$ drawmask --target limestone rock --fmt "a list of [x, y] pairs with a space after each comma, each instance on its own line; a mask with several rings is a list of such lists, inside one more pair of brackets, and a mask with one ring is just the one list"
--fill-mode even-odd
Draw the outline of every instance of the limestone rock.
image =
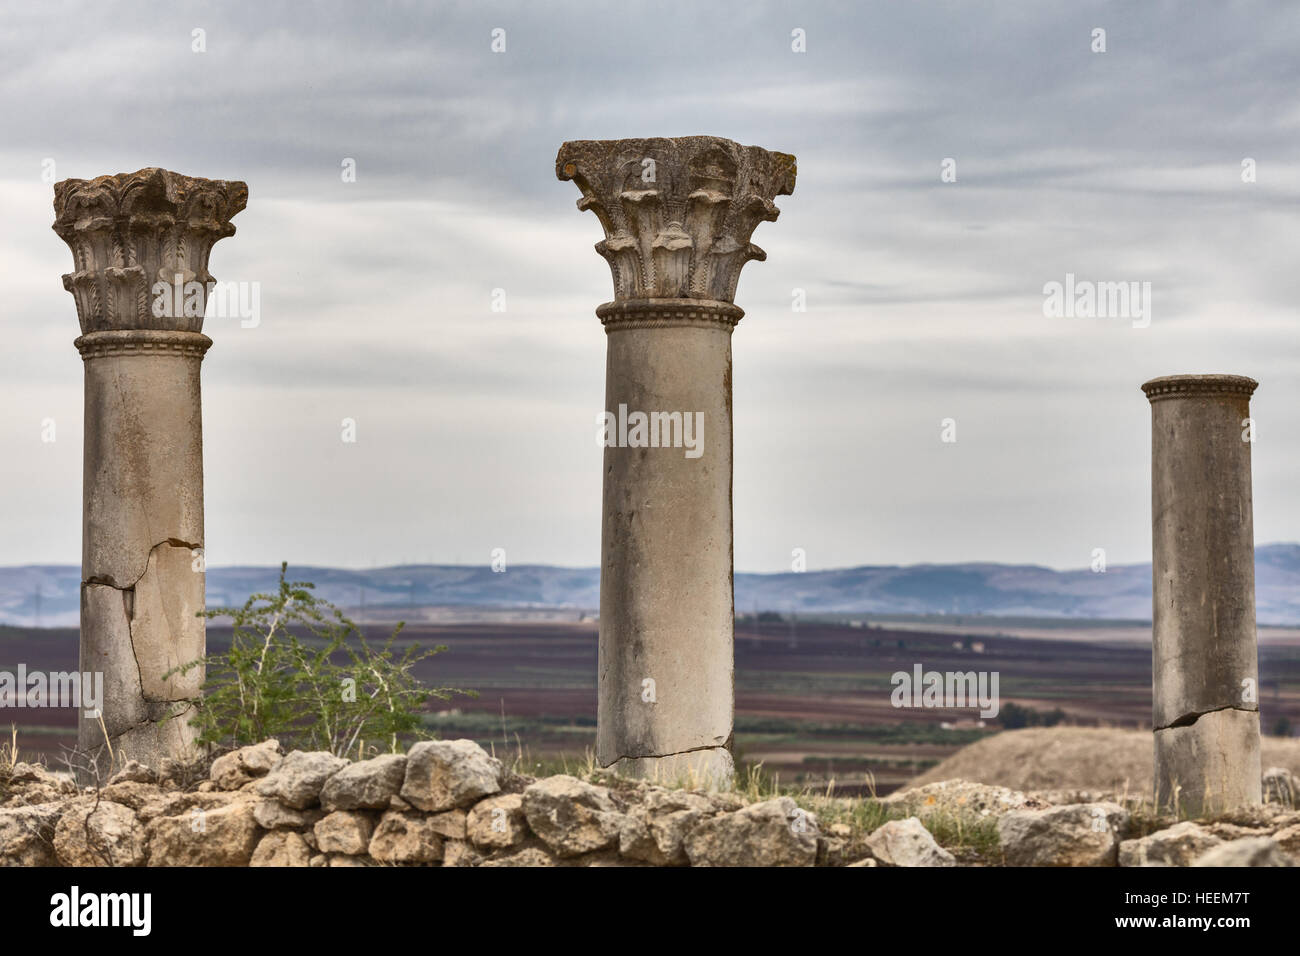
[[165, 793], [155, 784], [131, 780], [120, 780], [104, 788], [100, 793], [101, 799], [128, 807], [135, 811], [139, 811], [149, 804], [163, 799]]
[[152, 784], [157, 783], [157, 776], [153, 770], [136, 760], [129, 760], [120, 770], [109, 778], [108, 783], [110, 785], [127, 782], [131, 783]]
[[156, 818], [147, 825], [149, 866], [247, 866], [261, 834], [253, 815], [252, 801], [239, 800], [210, 810], [194, 807], [194, 812]]
[[321, 791], [329, 778], [346, 766], [348, 762], [327, 752], [304, 752], [295, 750], [283, 758], [255, 787], [255, 792], [263, 796], [275, 798], [287, 806], [298, 809], [306, 809], [318, 801]]
[[555, 857], [541, 847], [532, 846], [523, 848], [514, 852], [490, 857], [478, 865], [482, 867], [554, 867], [559, 865]]
[[405, 778], [399, 795], [414, 807], [427, 811], [436, 812], [467, 806], [500, 790], [501, 763], [472, 741], [463, 739], [451, 741], [420, 741], [408, 750]]
[[1281, 848], [1300, 863], [1300, 823], [1280, 829], [1272, 837]]
[[318, 809], [300, 810], [285, 806], [276, 799], [258, 799], [254, 805], [254, 816], [259, 826], [269, 830], [287, 828], [298, 829], [314, 827], [317, 822], [325, 816], [325, 811]]
[[957, 865], [955, 859], [951, 853], [939, 846], [919, 818], [914, 816], [899, 820], [889, 821], [880, 826], [867, 837], [866, 844], [875, 859], [884, 866], [913, 867], [949, 867]]
[[[247, 800], [247, 796], [242, 794], [218, 791], [206, 793], [202, 792], [160, 792], [157, 797], [146, 800], [137, 811], [137, 815], [141, 821], [147, 823], [158, 817], [173, 816], [190, 813], [196, 809], [207, 811]], [[120, 784], [112, 788], [115, 794], [125, 785]], [[126, 803], [122, 798], [115, 801]]]
[[1196, 859], [1191, 865], [1195, 867], [1293, 867], [1298, 864], [1284, 852], [1276, 840], [1268, 837], [1248, 837], [1223, 843], [1214, 847]]
[[540, 780], [527, 788], [523, 795], [523, 810], [530, 829], [560, 857], [571, 857], [609, 847], [617, 841], [624, 821], [607, 788], [595, 786], [566, 775], [558, 775]]
[[279, 740], [269, 739], [259, 744], [238, 749], [217, 758], [212, 764], [209, 776], [211, 781], [222, 790], [237, 790], [259, 777], [264, 777], [281, 759], [282, 752]]
[[522, 842], [529, 834], [523, 810], [523, 799], [521, 794], [508, 793], [486, 798], [476, 803], [467, 814], [466, 830], [469, 840], [477, 847], [492, 849], [514, 846]]
[[713, 805], [709, 799], [698, 794], [656, 788], [647, 792], [642, 805], [630, 808], [620, 832], [619, 849], [622, 856], [634, 860], [640, 860], [659, 866], [689, 864], [684, 847], [685, 838], [697, 824], [713, 814]]
[[1002, 815], [996, 825], [1007, 866], [1117, 866], [1120, 836], [1130, 818], [1128, 812], [1117, 804], [1105, 802], [1054, 807], [1044, 810], [1018, 810]]
[[316, 823], [314, 829], [318, 850], [331, 854], [359, 855], [367, 853], [374, 830], [374, 821], [368, 814], [355, 811], [336, 811], [329, 814]]
[[432, 831], [447, 839], [465, 840], [467, 836], [467, 814], [465, 810], [456, 809], [428, 816], [427, 821]]
[[447, 840], [444, 844], [443, 867], [469, 867], [478, 865], [482, 859], [482, 855], [465, 840]]
[[388, 754], [348, 765], [332, 776], [321, 791], [320, 800], [322, 807], [328, 810], [384, 809], [388, 808], [392, 799], [403, 786], [408, 758], [402, 754]]
[[685, 838], [684, 847], [692, 866], [811, 866], [815, 864], [819, 833], [815, 816], [800, 809], [790, 797], [781, 797], [748, 806], [740, 810], [700, 821]]
[[307, 867], [311, 865], [312, 851], [300, 834], [292, 831], [279, 830], [264, 835], [256, 846], [250, 861], [250, 867]]
[[1045, 808], [1047, 804], [1024, 793], [1004, 787], [959, 780], [951, 780], [933, 783], [886, 796], [881, 802], [887, 806], [900, 808], [910, 815], [923, 819], [936, 812], [954, 815], [997, 816], [1012, 810], [1031, 808]]
[[108, 801], [83, 798], [64, 810], [55, 829], [54, 848], [60, 865], [76, 867], [96, 867], [100, 866], [129, 867], [141, 866], [145, 861], [145, 831], [130, 808]]
[[405, 863], [436, 862], [443, 858], [443, 839], [428, 822], [428, 818], [418, 813], [389, 810], [384, 813], [370, 840], [369, 853], [375, 860], [387, 863]]
[[1166, 866], [1186, 866], [1211, 848], [1223, 842], [1220, 838], [1194, 822], [1184, 821], [1140, 839], [1125, 840], [1121, 842], [1119, 850], [1119, 865], [1125, 867]]
[[75, 783], [65, 774], [57, 773], [39, 764], [19, 762], [12, 767], [8, 776], [8, 788], [15, 796], [8, 802], [11, 807], [27, 806], [56, 801], [60, 799], [77, 793], [78, 789]]
[[53, 843], [57, 822], [63, 810], [63, 804], [52, 802], [35, 805], [0, 810], [0, 866], [56, 866], [58, 862]]
[[332, 854], [327, 857], [329, 867], [368, 867], [372, 865], [372, 861], [364, 856], [360, 856], [340, 854]]

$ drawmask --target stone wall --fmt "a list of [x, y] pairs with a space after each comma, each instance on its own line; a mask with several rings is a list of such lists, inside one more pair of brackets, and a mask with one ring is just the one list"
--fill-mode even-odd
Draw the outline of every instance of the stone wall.
[[[470, 740], [415, 743], [408, 752], [352, 762], [321, 752], [283, 752], [275, 739], [219, 756], [202, 779], [192, 779], [193, 768], [167, 761], [158, 772], [132, 761], [101, 788], [80, 789], [69, 778], [36, 765], [18, 764], [5, 776], [0, 820], [0, 865], [129, 866], [943, 866], [1004, 864], [1038, 866], [1191, 865], [1295, 865], [1300, 854], [1300, 811], [1296, 811], [1297, 781], [1288, 771], [1271, 771], [1264, 788], [1270, 802], [1212, 822], [1140, 821], [1138, 812], [1102, 794], [1029, 794], [960, 780], [932, 784], [885, 798], [878, 809], [893, 818], [867, 829], [842, 822], [827, 825], [788, 796], [750, 802], [738, 794], [675, 789], [607, 775], [600, 785], [564, 775], [535, 779], [514, 774]], [[950, 852], [934, 839], [936, 820], [997, 828], [993, 858]]]

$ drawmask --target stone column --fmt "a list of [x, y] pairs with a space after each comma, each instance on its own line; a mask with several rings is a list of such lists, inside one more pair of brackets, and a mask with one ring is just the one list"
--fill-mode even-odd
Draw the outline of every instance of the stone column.
[[730, 337], [743, 312], [733, 301], [740, 270], [747, 261], [766, 257], [749, 239], [759, 223], [777, 219], [774, 197], [792, 193], [796, 174], [795, 157], [712, 137], [566, 142], [557, 154], [557, 177], [574, 181], [582, 193], [578, 208], [596, 212], [607, 237], [595, 246], [613, 270], [614, 300], [596, 309], [607, 334], [604, 464], [599, 650], [597, 758], [625, 774], [669, 781], [692, 779], [704, 785], [726, 786], [734, 772], [731, 752], [734, 704], [731, 360]]
[[1158, 806], [1182, 808], [1195, 815], [1261, 802], [1261, 775], [1250, 441], [1245, 440], [1250, 398], [1258, 383], [1247, 377], [1226, 375], [1182, 375], [1153, 379], [1142, 386], [1152, 408], [1153, 628], [1153, 710], [1155, 795]]
[[134, 758], [157, 768], [162, 758], [184, 756], [195, 736], [188, 724], [203, 678], [202, 668], [167, 677], [169, 671], [205, 655], [205, 620], [197, 615], [204, 607], [202, 438], [199, 365], [212, 340], [201, 333], [209, 281], [208, 260], [213, 243], [235, 232], [229, 220], [247, 205], [246, 184], [198, 179], [151, 167], [131, 174], [59, 182], [55, 187], [55, 232], [72, 248], [75, 269], [62, 280], [75, 299], [82, 334], [75, 342], [84, 364], [83, 540], [81, 600], [81, 670], [103, 675], [102, 719], [80, 712], [79, 748], [101, 766], [107, 737], [117, 763]]

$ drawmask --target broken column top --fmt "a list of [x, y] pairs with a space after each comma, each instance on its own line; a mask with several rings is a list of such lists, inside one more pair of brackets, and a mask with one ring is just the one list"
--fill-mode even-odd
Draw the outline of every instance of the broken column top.
[[1150, 401], [1181, 397], [1227, 395], [1251, 396], [1258, 386], [1258, 381], [1245, 376], [1225, 374], [1204, 374], [1200, 375], [1177, 375], [1157, 377], [1140, 386]]
[[175, 283], [178, 274], [184, 283], [197, 282], [205, 286], [212, 278], [207, 269], [210, 251], [215, 242], [236, 232], [230, 220], [247, 205], [248, 191], [246, 183], [190, 177], [159, 168], [145, 168], [135, 172], [102, 176], [92, 180], [68, 179], [54, 185], [55, 232], [72, 248], [75, 271], [63, 276], [64, 287], [75, 296], [82, 332], [152, 329], [201, 332], [203, 316], [154, 316], [152, 290], [155, 282]]
[[696, 299], [732, 303], [741, 269], [748, 260], [767, 258], [763, 250], [749, 241], [759, 222], [775, 220], [779, 214], [773, 198], [793, 193], [796, 176], [796, 157], [711, 136], [565, 142], [556, 157], [557, 178], [574, 181], [583, 193], [577, 208], [594, 211], [607, 235], [595, 248], [611, 265], [617, 301], [645, 299]]

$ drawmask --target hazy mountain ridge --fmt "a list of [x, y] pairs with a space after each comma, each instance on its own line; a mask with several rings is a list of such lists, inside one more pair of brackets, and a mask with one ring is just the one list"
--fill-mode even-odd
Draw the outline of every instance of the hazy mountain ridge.
[[[874, 614], [983, 614], [991, 616], [1150, 620], [1151, 608], [1151, 565], [1113, 565], [1102, 574], [1086, 569], [1059, 571], [1032, 565], [965, 563], [940, 565], [871, 566], [799, 573], [737, 574], [735, 580], [736, 613], [767, 610], [804, 613], [835, 612]], [[461, 606], [596, 609], [600, 600], [598, 568], [566, 568], [543, 565], [516, 565], [496, 574], [487, 566], [412, 565], [363, 570], [305, 566], [290, 566], [291, 579], [315, 582], [317, 593], [343, 607]], [[0, 566], [0, 624], [36, 624], [38, 590], [40, 623], [47, 626], [77, 626], [79, 614], [80, 569], [73, 565]], [[1300, 623], [1300, 544], [1276, 544], [1256, 548], [1256, 592], [1258, 621], [1262, 624]], [[279, 568], [239, 566], [207, 570], [208, 606], [242, 603], [250, 593], [274, 589]]]

